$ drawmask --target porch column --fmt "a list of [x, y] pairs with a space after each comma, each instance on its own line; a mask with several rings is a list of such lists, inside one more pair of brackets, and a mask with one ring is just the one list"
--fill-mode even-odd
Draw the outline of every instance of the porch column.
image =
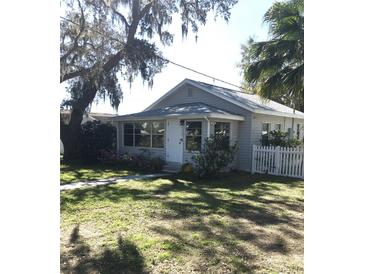
[[119, 122], [117, 121], [115, 121], [114, 124], [116, 127], [117, 138], [116, 151], [117, 155], [119, 156], [120, 139], [119, 128]]
[[210, 121], [207, 117], [206, 119], [207, 123], [207, 137], [210, 137]]

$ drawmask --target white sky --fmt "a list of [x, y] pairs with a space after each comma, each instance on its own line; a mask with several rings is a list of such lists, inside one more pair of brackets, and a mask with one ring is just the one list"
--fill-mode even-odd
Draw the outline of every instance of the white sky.
[[[174, 43], [169, 47], [160, 47], [164, 57], [177, 63], [237, 85], [239, 85], [241, 80], [240, 71], [237, 65], [241, 59], [240, 50], [241, 44], [245, 43], [251, 35], [259, 39], [265, 39], [267, 32], [267, 28], [262, 23], [262, 19], [264, 14], [274, 1], [272, 0], [240, 0], [233, 8], [230, 20], [228, 23], [219, 18], [215, 21], [210, 17], [206, 25], [200, 27], [197, 42], [195, 42], [195, 34], [189, 33], [186, 39], [181, 39], [181, 27], [177, 19], [173, 23], [169, 28], [174, 35]], [[161, 73], [155, 75], [153, 89], [148, 88], [147, 83], [143, 84], [141, 78], [136, 78], [131, 88], [127, 82], [121, 83], [123, 94], [123, 100], [120, 105], [118, 110], [118, 114], [124, 114], [138, 112], [143, 110], [176, 85], [185, 78], [190, 78], [196, 80], [228, 87], [233, 88], [217, 81], [214, 83], [212, 79], [200, 75], [168, 63]], [[98, 104], [93, 104], [91, 110], [93, 112], [116, 113], [107, 100], [105, 103], [100, 101]], [[61, 94], [61, 101], [66, 95], [62, 87]]]

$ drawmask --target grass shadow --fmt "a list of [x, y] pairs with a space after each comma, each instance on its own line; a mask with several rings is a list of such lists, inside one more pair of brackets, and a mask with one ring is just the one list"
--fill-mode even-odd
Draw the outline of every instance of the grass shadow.
[[113, 249], [109, 248], [106, 248], [96, 254], [92, 253], [91, 248], [84, 240], [79, 231], [79, 227], [75, 226], [70, 236], [69, 246], [70, 250], [68, 252], [61, 253], [61, 273], [77, 273], [82, 274], [91, 273], [112, 274], [147, 273], [145, 269], [145, 264], [143, 256], [139, 252], [136, 246], [131, 242], [120, 237], [117, 240], [117, 247]]

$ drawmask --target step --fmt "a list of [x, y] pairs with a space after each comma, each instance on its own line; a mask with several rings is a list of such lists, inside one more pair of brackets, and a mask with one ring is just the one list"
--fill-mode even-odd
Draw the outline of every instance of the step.
[[173, 169], [165, 168], [161, 170], [164, 172], [169, 173], [179, 173], [180, 169]]

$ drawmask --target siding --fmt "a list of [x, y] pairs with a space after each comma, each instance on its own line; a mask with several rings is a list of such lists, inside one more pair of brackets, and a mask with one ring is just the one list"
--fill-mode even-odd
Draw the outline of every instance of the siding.
[[[235, 121], [231, 121], [232, 141], [237, 141], [239, 149], [237, 153], [237, 157], [234, 162], [235, 168], [249, 171], [251, 166], [250, 157], [251, 159], [251, 150], [252, 148], [250, 140], [251, 136], [250, 134], [251, 128], [251, 112], [248, 111], [238, 106], [206, 92], [189, 85], [186, 85], [156, 105], [153, 109], [179, 104], [201, 102], [245, 117], [245, 121], [239, 122]], [[184, 162], [191, 162], [191, 153], [184, 151]], [[204, 122], [202, 126], [206, 128], [206, 122]], [[191, 91], [191, 96], [189, 96], [189, 88]]]
[[[231, 121], [231, 143], [237, 142], [239, 148], [233, 167], [242, 170], [251, 171], [252, 144], [260, 144], [262, 124], [264, 122], [269, 122], [270, 124], [281, 123], [282, 129], [286, 131], [291, 125], [291, 118], [259, 114], [255, 114], [225, 100], [189, 85], [184, 85], [184, 86], [157, 104], [151, 109], [156, 109], [167, 106], [171, 106], [181, 104], [201, 102], [227, 111], [244, 117], [246, 121]], [[123, 147], [123, 129], [121, 125], [123, 123], [119, 123], [119, 134], [120, 140], [118, 144], [119, 152], [138, 153], [142, 152], [139, 148], [129, 147]], [[166, 156], [165, 148], [161, 149], [149, 148], [151, 149], [146, 149], [151, 152], [152, 155], [160, 157], [165, 160]], [[184, 139], [183, 162], [191, 162], [191, 153], [185, 150], [185, 141]], [[203, 118], [202, 122], [203, 140], [207, 137], [207, 122]], [[296, 124], [301, 124], [304, 130], [304, 120], [300, 119], [295, 119], [294, 132], [296, 129]], [[211, 124], [211, 133], [214, 127]], [[304, 136], [302, 129], [301, 136]]]
[[[292, 125], [292, 118], [266, 115], [258, 114], [253, 114], [252, 125], [251, 137], [252, 141], [252, 145], [257, 145], [261, 144], [262, 123], [270, 123], [271, 129], [272, 131], [274, 123], [275, 124], [280, 123], [282, 127], [282, 131], [287, 131]], [[298, 119], [294, 119], [294, 134], [296, 134], [297, 123], [303, 126], [300, 134], [302, 139], [304, 135], [304, 120]]]

